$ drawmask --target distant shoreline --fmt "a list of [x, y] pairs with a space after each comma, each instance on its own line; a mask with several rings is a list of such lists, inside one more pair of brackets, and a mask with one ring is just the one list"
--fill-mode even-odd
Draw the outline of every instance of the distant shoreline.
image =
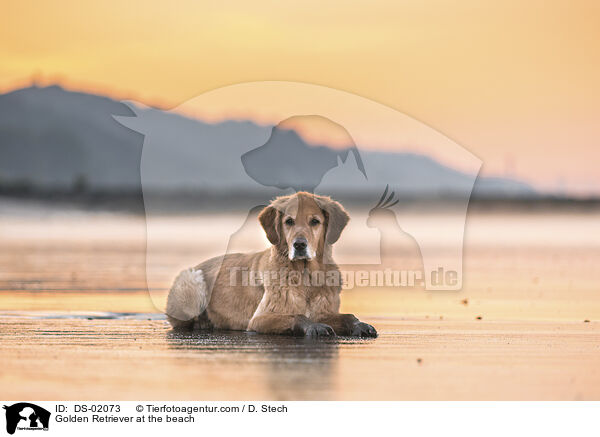
[[[119, 212], [140, 215], [145, 215], [143, 195], [141, 191], [134, 190], [114, 191], [95, 191], [77, 192], [70, 190], [59, 191], [23, 190], [12, 190], [0, 189], [0, 204], [9, 202], [25, 206], [29, 205], [56, 210], [69, 209], [104, 212]], [[257, 206], [265, 203], [262, 195], [255, 192], [227, 192], [171, 192], [151, 193], [153, 209], [158, 213], [171, 214], [180, 214], [234, 212], [239, 210], [237, 205], [241, 199], [255, 199]], [[473, 195], [469, 203], [469, 209], [479, 211], [517, 211], [542, 212], [546, 211], [567, 212], [587, 212], [600, 210], [600, 198], [581, 198], [550, 196], [507, 198], [481, 198]], [[450, 210], [463, 206], [457, 197], [449, 196], [404, 197], [400, 195], [400, 209], [436, 210]], [[372, 203], [372, 198], [357, 195], [344, 203], [367, 207]]]

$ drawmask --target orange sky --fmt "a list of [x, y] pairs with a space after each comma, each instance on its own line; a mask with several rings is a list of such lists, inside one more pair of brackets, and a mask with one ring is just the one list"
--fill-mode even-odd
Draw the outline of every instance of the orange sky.
[[34, 75], [43, 83], [58, 82], [70, 87], [171, 107], [208, 90], [235, 83], [259, 80], [301, 81], [338, 88], [380, 102], [416, 118], [454, 139], [483, 160], [482, 174], [514, 176], [547, 188], [583, 193], [600, 193], [599, 150], [600, 130], [600, 1], [459, 1], [341, 2], [305, 1], [299, 6], [277, 1], [175, 2], [66, 1], [56, 2], [17, 1], [3, 2], [0, 30], [0, 89], [4, 91], [29, 83]]

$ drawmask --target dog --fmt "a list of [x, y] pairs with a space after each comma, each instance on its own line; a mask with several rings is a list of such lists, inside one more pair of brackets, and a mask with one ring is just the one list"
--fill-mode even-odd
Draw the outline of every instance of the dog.
[[[340, 314], [341, 275], [338, 267], [331, 259], [332, 245], [338, 240], [350, 217], [340, 203], [328, 197], [305, 192], [298, 192], [292, 195], [278, 197], [260, 212], [258, 219], [271, 245], [268, 249], [258, 253], [245, 254], [237, 253], [213, 258], [180, 273], [175, 280], [167, 298], [167, 317], [174, 329], [213, 329], [254, 331], [258, 333], [316, 337], [340, 336], [377, 337], [377, 331], [371, 325], [361, 322], [353, 314]], [[244, 281], [244, 274], [250, 281]]]

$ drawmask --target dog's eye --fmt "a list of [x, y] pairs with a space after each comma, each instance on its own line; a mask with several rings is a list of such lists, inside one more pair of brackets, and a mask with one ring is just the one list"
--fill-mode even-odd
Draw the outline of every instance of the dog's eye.
[[315, 226], [321, 223], [320, 222], [318, 219], [314, 218], [310, 221], [311, 226]]
[[293, 226], [294, 224], [294, 220], [292, 218], [288, 218], [285, 222], [285, 224], [289, 226]]

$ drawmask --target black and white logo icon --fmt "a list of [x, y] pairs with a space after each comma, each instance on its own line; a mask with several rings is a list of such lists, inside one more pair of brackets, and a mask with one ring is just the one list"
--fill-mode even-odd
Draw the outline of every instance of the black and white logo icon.
[[31, 403], [21, 402], [8, 406], [2, 406], [6, 411], [6, 429], [9, 434], [14, 434], [16, 430], [48, 430], [51, 413], [43, 408]]

